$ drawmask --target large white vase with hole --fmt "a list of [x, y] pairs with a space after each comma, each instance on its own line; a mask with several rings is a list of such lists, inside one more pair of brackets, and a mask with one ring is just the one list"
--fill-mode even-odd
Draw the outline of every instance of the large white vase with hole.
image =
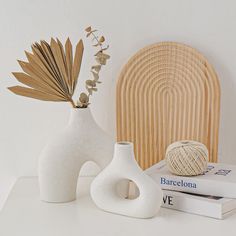
[[[147, 175], [144, 172], [138, 165], [134, 157], [133, 144], [128, 142], [120, 142], [115, 144], [114, 156], [113, 159], [110, 163], [94, 180], [91, 185], [91, 189], [90, 190], [92, 199], [98, 207], [105, 211], [137, 218], [149, 218], [155, 216], [159, 209], [163, 198], [163, 194], [160, 186], [156, 183]], [[119, 182], [120, 183], [125, 180], [133, 181], [136, 185], [139, 191], [139, 196], [133, 200], [125, 199], [118, 191]]]
[[103, 131], [96, 123], [89, 108], [79, 108], [77, 109], [72, 109], [71, 112], [69, 122], [65, 129], [50, 141], [43, 150], [40, 156], [38, 169], [40, 192], [40, 196], [41, 200], [49, 202], [68, 202], [76, 199], [77, 180], [82, 166], [88, 161], [93, 161], [99, 165], [102, 169], [111, 161], [113, 150], [114, 140]]

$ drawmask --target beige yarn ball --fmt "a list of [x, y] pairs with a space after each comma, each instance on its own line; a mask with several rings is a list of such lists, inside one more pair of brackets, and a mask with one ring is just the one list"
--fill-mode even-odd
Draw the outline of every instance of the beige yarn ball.
[[202, 174], [206, 171], [207, 167], [208, 157], [208, 151], [207, 147], [203, 144], [199, 142], [190, 140], [183, 140], [181, 141], [175, 142], [168, 146], [165, 158], [167, 166], [170, 172], [171, 172], [176, 175], [187, 176], [194, 176]]

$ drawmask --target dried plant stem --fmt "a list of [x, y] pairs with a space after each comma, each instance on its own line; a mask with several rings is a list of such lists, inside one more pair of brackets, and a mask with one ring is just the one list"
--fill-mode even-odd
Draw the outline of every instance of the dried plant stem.
[[23, 72], [13, 72], [13, 74], [19, 82], [26, 86], [15, 86], [9, 87], [10, 91], [18, 95], [45, 101], [64, 102], [71, 103], [75, 109], [76, 105], [72, 99], [76, 86], [79, 75], [83, 54], [84, 48], [82, 39], [77, 43], [74, 55], [73, 57], [72, 45], [70, 39], [68, 38], [64, 46], [58, 39], [51, 38], [50, 44], [43, 40], [39, 43], [35, 42], [32, 46], [32, 52], [25, 52], [28, 61], [26, 62], [18, 60]]
[[49, 43], [42, 39], [39, 43], [35, 42], [32, 46], [32, 53], [25, 51], [28, 62], [18, 61], [24, 72], [14, 72], [13, 74], [19, 82], [23, 83], [27, 87], [19, 86], [8, 87], [10, 91], [18, 95], [45, 101], [54, 101], [58, 102], [61, 101], [70, 103], [73, 108], [86, 108], [90, 104], [89, 99], [93, 92], [97, 92], [97, 84], [102, 83], [99, 80], [99, 73], [102, 66], [106, 65], [106, 61], [111, 57], [103, 52], [109, 48], [109, 44], [104, 48], [105, 36], [97, 36], [94, 32], [98, 31], [90, 26], [84, 30], [87, 32], [86, 37], [91, 37], [92, 41], [96, 41], [92, 46], [97, 48], [98, 50], [94, 56], [96, 64], [91, 67], [92, 78], [86, 80], [85, 85], [86, 91], [81, 93], [78, 101], [74, 102], [73, 97], [77, 83], [84, 51], [83, 41], [81, 40], [77, 43], [74, 56], [73, 55], [72, 45], [69, 37], [66, 41], [65, 46], [57, 39], [51, 38], [51, 42]]
[[[96, 40], [99, 45], [101, 50], [103, 50], [102, 45], [100, 45], [100, 43], [96, 35], [92, 32], [91, 34], [95, 40]], [[88, 96], [88, 98], [93, 94], [90, 93], [86, 96]]]
[[101, 50], [103, 50], [102, 45], [100, 45], [100, 43], [96, 35], [92, 32], [91, 34], [92, 34], [94, 38], [97, 42], [99, 45]]
[[92, 41], [96, 41], [95, 44], [93, 42], [93, 46], [98, 48], [98, 50], [94, 56], [95, 58], [96, 64], [91, 67], [91, 71], [93, 78], [86, 80], [85, 84], [86, 90], [86, 91], [81, 93], [79, 99], [77, 103], [77, 107], [84, 108], [88, 107], [90, 103], [89, 101], [92, 94], [97, 91], [97, 84], [101, 83], [101, 81], [99, 81], [99, 73], [101, 69], [102, 66], [106, 65], [106, 61], [111, 57], [103, 52], [109, 48], [108, 44], [105, 48], [103, 44], [105, 40], [104, 36], [102, 36], [98, 37], [94, 32], [98, 31], [93, 29], [92, 28], [91, 26], [84, 29], [87, 33], [86, 37], [91, 37]]
[[72, 98], [70, 98], [69, 101], [71, 104], [73, 108], [77, 108], [77, 107], [74, 102]]

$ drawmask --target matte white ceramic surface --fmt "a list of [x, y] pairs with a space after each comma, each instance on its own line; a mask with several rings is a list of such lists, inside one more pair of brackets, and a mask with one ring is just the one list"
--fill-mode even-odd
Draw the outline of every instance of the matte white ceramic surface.
[[[92, 183], [91, 188], [91, 196], [96, 205], [100, 208], [106, 211], [132, 217], [141, 218], [149, 218], [154, 216], [158, 211], [160, 207], [163, 195], [160, 187], [148, 176], [144, 173], [135, 160], [134, 155], [133, 148], [133, 144], [128, 142], [121, 142], [115, 144], [114, 156], [111, 162], [95, 179]], [[118, 184], [124, 180], [132, 180], [137, 186], [139, 190], [139, 196], [133, 200], [122, 197], [117, 190]]]
[[38, 170], [40, 190], [40, 198], [45, 201], [50, 202], [66, 202], [75, 200], [76, 196], [76, 189], [78, 176], [81, 168], [86, 161], [94, 161], [103, 169], [110, 161], [112, 157], [114, 143], [111, 137], [108, 136], [95, 122], [89, 108], [84, 109], [72, 109], [68, 126], [58, 135], [51, 140], [43, 150], [40, 157]]

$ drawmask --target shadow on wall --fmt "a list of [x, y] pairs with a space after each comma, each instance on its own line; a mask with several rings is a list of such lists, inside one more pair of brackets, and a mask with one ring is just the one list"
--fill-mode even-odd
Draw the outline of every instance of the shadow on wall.
[[232, 157], [232, 155], [236, 146], [236, 136], [235, 138], [236, 130], [236, 86], [234, 80], [233, 82], [232, 74], [228, 68], [227, 68], [223, 62], [221, 63], [215, 63], [215, 67], [218, 72], [217, 73], [219, 77], [221, 88], [221, 112], [220, 123], [219, 146], [219, 161], [227, 163], [236, 164], [236, 158]]

